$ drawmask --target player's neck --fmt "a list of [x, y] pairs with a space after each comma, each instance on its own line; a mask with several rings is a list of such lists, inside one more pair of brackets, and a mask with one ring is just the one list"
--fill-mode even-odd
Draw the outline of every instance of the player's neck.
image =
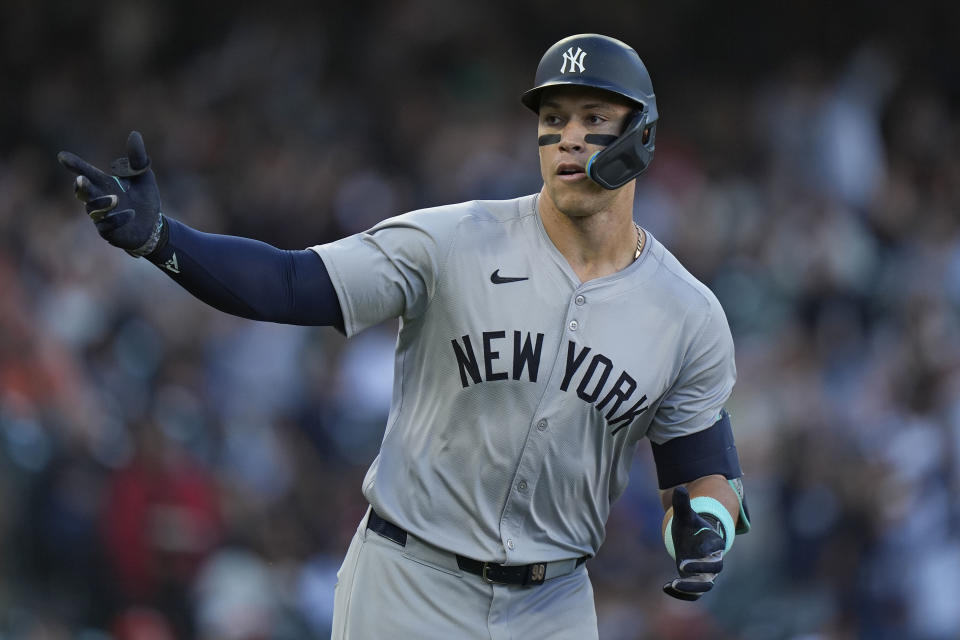
[[547, 234], [582, 282], [610, 275], [624, 269], [634, 261], [638, 237], [632, 216], [632, 197], [619, 199], [614, 203], [620, 205], [598, 211], [588, 216], [570, 216], [561, 211], [544, 190], [538, 199], [540, 216]]

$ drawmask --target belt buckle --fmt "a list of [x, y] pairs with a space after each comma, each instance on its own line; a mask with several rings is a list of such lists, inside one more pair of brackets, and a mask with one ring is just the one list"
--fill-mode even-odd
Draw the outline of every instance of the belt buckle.
[[498, 582], [492, 579], [488, 575], [488, 571], [490, 562], [482, 562], [481, 576], [482, 580], [488, 584], [499, 584]]

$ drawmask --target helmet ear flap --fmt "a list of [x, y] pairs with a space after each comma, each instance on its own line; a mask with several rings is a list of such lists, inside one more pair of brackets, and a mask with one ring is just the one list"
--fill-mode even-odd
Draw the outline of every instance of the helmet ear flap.
[[656, 122], [648, 122], [649, 111], [645, 108], [635, 114], [621, 135], [603, 150], [594, 154], [589, 160], [585, 169], [588, 176], [595, 182], [606, 189], [613, 190], [621, 187], [641, 174], [647, 169], [652, 161], [655, 149], [655, 136]]

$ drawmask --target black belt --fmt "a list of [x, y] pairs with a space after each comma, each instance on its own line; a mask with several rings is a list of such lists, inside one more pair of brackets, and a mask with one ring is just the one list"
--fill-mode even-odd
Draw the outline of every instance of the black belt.
[[[460, 569], [469, 573], [480, 576], [486, 582], [490, 583], [526, 586], [533, 586], [541, 584], [548, 578], [548, 569], [552, 563], [534, 563], [526, 565], [514, 565], [508, 566], [490, 562], [484, 562], [456, 555], [457, 564]], [[408, 533], [403, 529], [383, 519], [371, 507], [368, 522], [367, 528], [405, 548]], [[589, 556], [582, 556], [575, 561], [574, 568], [578, 567], [586, 561]]]

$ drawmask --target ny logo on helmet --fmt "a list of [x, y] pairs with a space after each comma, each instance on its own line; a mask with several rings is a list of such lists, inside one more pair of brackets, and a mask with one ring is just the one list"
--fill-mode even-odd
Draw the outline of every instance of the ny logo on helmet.
[[575, 54], [572, 46], [563, 55], [563, 64], [560, 71], [562, 73], [567, 73], [567, 64], [569, 61], [570, 67], [569, 72], [573, 73], [577, 71], [581, 72], [581, 73], [585, 71], [584, 64], [584, 59], [587, 53], [578, 46]]

